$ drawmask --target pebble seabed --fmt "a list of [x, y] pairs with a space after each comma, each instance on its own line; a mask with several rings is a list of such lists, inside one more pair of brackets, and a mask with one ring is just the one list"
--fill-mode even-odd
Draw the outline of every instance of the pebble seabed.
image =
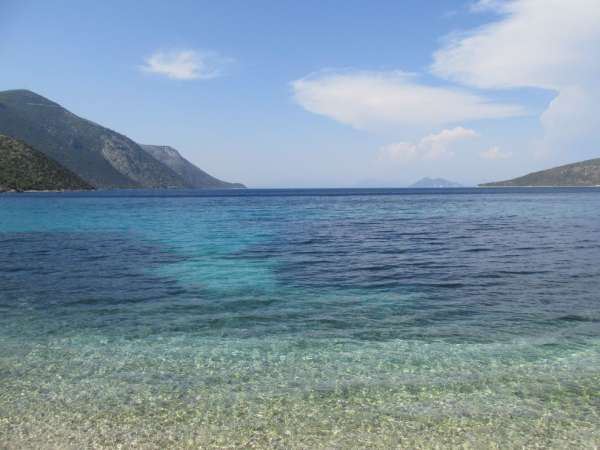
[[231, 194], [155, 193], [20, 194], [3, 196], [0, 211], [0, 449], [284, 449], [598, 449], [600, 445], [600, 197], [597, 190], [470, 190], [412, 194], [392, 189], [387, 195], [322, 191]]
[[18, 342], [1, 342], [12, 356], [2, 358], [3, 381], [0, 396], [0, 447], [8, 449], [37, 448], [371, 448], [598, 448], [600, 441], [600, 342], [586, 343], [585, 347], [556, 349], [556, 343], [453, 344], [400, 341], [378, 342], [242, 339], [172, 337], [137, 339], [108, 339], [104, 337], [76, 336], [33, 345], [24, 352], [17, 349]]

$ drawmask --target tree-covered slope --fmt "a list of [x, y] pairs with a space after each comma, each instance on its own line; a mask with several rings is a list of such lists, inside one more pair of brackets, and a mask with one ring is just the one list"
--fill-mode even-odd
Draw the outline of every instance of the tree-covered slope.
[[83, 190], [92, 189], [92, 186], [70, 171], [40, 152], [19, 141], [4, 135], [0, 135], [0, 191], [14, 190], [18, 191], [29, 190]]
[[541, 171], [531, 173], [521, 177], [506, 181], [487, 183], [479, 185], [483, 187], [523, 187], [536, 186], [540, 187], [544, 186], [569, 187], [600, 186], [600, 158], [598, 158]]
[[141, 147], [156, 159], [170, 168], [175, 172], [192, 188], [218, 188], [222, 189], [233, 188], [244, 188], [245, 186], [239, 183], [231, 183], [220, 180], [208, 174], [181, 156], [177, 150], [169, 146], [145, 145]]

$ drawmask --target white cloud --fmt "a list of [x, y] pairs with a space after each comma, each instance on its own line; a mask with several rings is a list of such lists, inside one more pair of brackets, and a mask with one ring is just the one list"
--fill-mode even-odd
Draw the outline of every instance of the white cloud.
[[457, 127], [452, 129], [446, 129], [436, 134], [432, 134], [424, 137], [418, 143], [400, 142], [387, 145], [382, 148], [380, 152], [380, 158], [386, 160], [390, 160], [403, 163], [418, 160], [439, 160], [451, 157], [455, 154], [451, 150], [452, 144], [464, 140], [475, 138], [479, 135], [473, 130], [461, 127]]
[[480, 0], [470, 4], [469, 10], [473, 12], [479, 12], [492, 11], [501, 12], [503, 8], [504, 4], [506, 0]]
[[525, 114], [524, 109], [515, 105], [495, 103], [485, 98], [461, 89], [431, 86], [419, 83], [414, 75], [396, 71], [386, 72], [361, 72], [357, 71], [335, 72], [329, 71], [320, 73], [292, 82], [295, 100], [308, 111], [329, 117], [337, 121], [361, 129], [378, 130], [403, 126], [436, 126], [470, 120], [510, 117]]
[[380, 159], [385, 160], [390, 160], [403, 163], [412, 161], [420, 158], [420, 154], [418, 146], [416, 144], [404, 142], [395, 143], [389, 144], [381, 148], [380, 153]]
[[162, 75], [172, 79], [183, 80], [205, 80], [217, 77], [221, 75], [225, 66], [233, 60], [222, 56], [214, 52], [193, 50], [171, 50], [169, 51], [157, 51], [145, 60], [145, 64], [141, 68], [144, 72]]
[[[463, 87], [440, 86], [435, 82], [424, 83], [414, 75], [401, 72], [330, 71], [317, 73], [292, 83], [295, 100], [308, 111], [325, 116], [360, 129], [405, 132], [406, 128], [447, 126], [479, 119], [499, 119], [526, 114], [523, 107], [490, 100], [482, 90], [489, 93], [519, 88], [545, 89], [556, 95], [539, 118], [543, 134], [531, 136], [522, 146], [538, 155], [558, 155], [561, 150], [570, 150], [582, 157], [594, 157], [600, 149], [600, 135], [598, 131], [600, 110], [600, 0], [480, 0], [471, 4], [470, 12], [495, 14], [487, 24], [462, 33], [453, 33], [433, 56], [430, 74]], [[421, 143], [401, 142], [384, 147], [381, 153], [394, 160], [413, 160], [423, 158], [424, 152]], [[501, 159], [510, 154], [499, 151], [486, 153], [487, 157]]]
[[497, 147], [492, 147], [480, 153], [480, 155], [483, 159], [494, 160], [504, 160], [509, 159], [513, 156], [511, 152], [505, 152], [501, 151], [499, 147], [495, 146]]
[[434, 54], [433, 74], [469, 85], [485, 88], [538, 87], [559, 90], [564, 87], [587, 81], [596, 81], [600, 64], [600, 60], [597, 56], [600, 42], [600, 2], [596, 0], [514, 0], [478, 2], [480, 6], [494, 5], [494, 9], [502, 15], [499, 20], [451, 40], [446, 46]]
[[558, 149], [587, 148], [591, 151], [600, 144], [597, 130], [600, 113], [600, 49], [600, 0], [482, 0], [476, 5], [476, 9], [490, 9], [500, 15], [497, 20], [474, 31], [453, 37], [445, 47], [435, 53], [432, 68], [433, 74], [473, 87], [493, 89], [532, 87], [555, 91], [557, 95], [540, 118], [545, 135], [535, 143], [538, 153], [547, 153]]

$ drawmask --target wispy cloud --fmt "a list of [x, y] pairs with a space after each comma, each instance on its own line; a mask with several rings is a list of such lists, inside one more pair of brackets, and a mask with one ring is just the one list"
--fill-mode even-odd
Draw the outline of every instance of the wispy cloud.
[[151, 73], [165, 76], [171, 79], [182, 80], [208, 80], [222, 75], [225, 67], [234, 60], [230, 58], [224, 57], [215, 52], [186, 49], [187, 50], [178, 50], [158, 51], [145, 59], [145, 63], [141, 66], [141, 70], [147, 73]]
[[495, 146], [488, 149], [480, 153], [480, 155], [483, 159], [492, 160], [506, 160], [512, 158], [512, 152], [507, 152], [501, 151], [499, 147]]
[[483, 88], [538, 87], [559, 90], [563, 87], [587, 81], [596, 81], [600, 64], [597, 53], [600, 42], [600, 2], [593, 0], [516, 0], [499, 2], [490, 0], [478, 3], [479, 7], [493, 7], [502, 14], [499, 19], [485, 26], [451, 39], [447, 45], [435, 53], [432, 68], [434, 74], [468, 85]]
[[451, 157], [453, 156], [452, 145], [457, 142], [477, 137], [479, 135], [473, 130], [461, 127], [449, 129], [445, 129], [438, 133], [426, 136], [417, 143], [403, 142], [394, 143], [383, 147], [380, 151], [380, 159], [389, 160], [404, 163], [419, 160], [439, 160]]
[[596, 0], [480, 0], [475, 6], [474, 11], [491, 10], [499, 14], [498, 19], [484, 26], [450, 39], [447, 45], [435, 53], [432, 70], [435, 75], [472, 87], [494, 89], [529, 87], [541, 88], [555, 91], [557, 95], [540, 118], [545, 133], [535, 150], [540, 153], [563, 148], [596, 148], [600, 143], [597, 127], [600, 113], [600, 89], [598, 83], [600, 76], [600, 59], [597, 52], [600, 47], [600, 2]]
[[507, 0], [479, 0], [474, 2], [469, 5], [469, 10], [476, 13], [489, 11], [502, 12], [506, 8], [507, 4]]
[[483, 97], [458, 88], [433, 86], [420, 83], [415, 75], [398, 71], [380, 72], [346, 71], [341, 72], [325, 71], [291, 82], [295, 100], [308, 111], [329, 117], [339, 122], [361, 129], [391, 129], [401, 126], [421, 126], [430, 127], [470, 120], [510, 117], [525, 114], [524, 108], [516, 105], [497, 103]]
[[[557, 93], [540, 117], [544, 135], [522, 143], [540, 156], [564, 149], [576, 149], [581, 154], [593, 155], [600, 146], [600, 135], [597, 130], [600, 113], [600, 59], [597, 52], [600, 47], [600, 0], [472, 0], [469, 10], [473, 13], [492, 13], [496, 16], [485, 25], [463, 32], [452, 33], [441, 48], [434, 53], [430, 71], [439, 81], [423, 82], [415, 75], [397, 71], [323, 71], [292, 82], [294, 98], [304, 109], [359, 129], [405, 131], [408, 127], [435, 128], [481, 119], [499, 119], [527, 114], [522, 106], [490, 100], [491, 94], [516, 88], [540, 88]], [[390, 154], [402, 155], [397, 158], [414, 158], [420, 145], [401, 142], [388, 147]], [[502, 153], [491, 152], [490, 157], [501, 158]]]

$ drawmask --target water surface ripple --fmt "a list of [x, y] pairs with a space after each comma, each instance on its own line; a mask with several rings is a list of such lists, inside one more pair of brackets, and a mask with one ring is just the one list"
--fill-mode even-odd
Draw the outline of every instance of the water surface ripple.
[[123, 191], [0, 195], [0, 448], [290, 448], [596, 448], [600, 443], [600, 189], [530, 189], [370, 190]]

